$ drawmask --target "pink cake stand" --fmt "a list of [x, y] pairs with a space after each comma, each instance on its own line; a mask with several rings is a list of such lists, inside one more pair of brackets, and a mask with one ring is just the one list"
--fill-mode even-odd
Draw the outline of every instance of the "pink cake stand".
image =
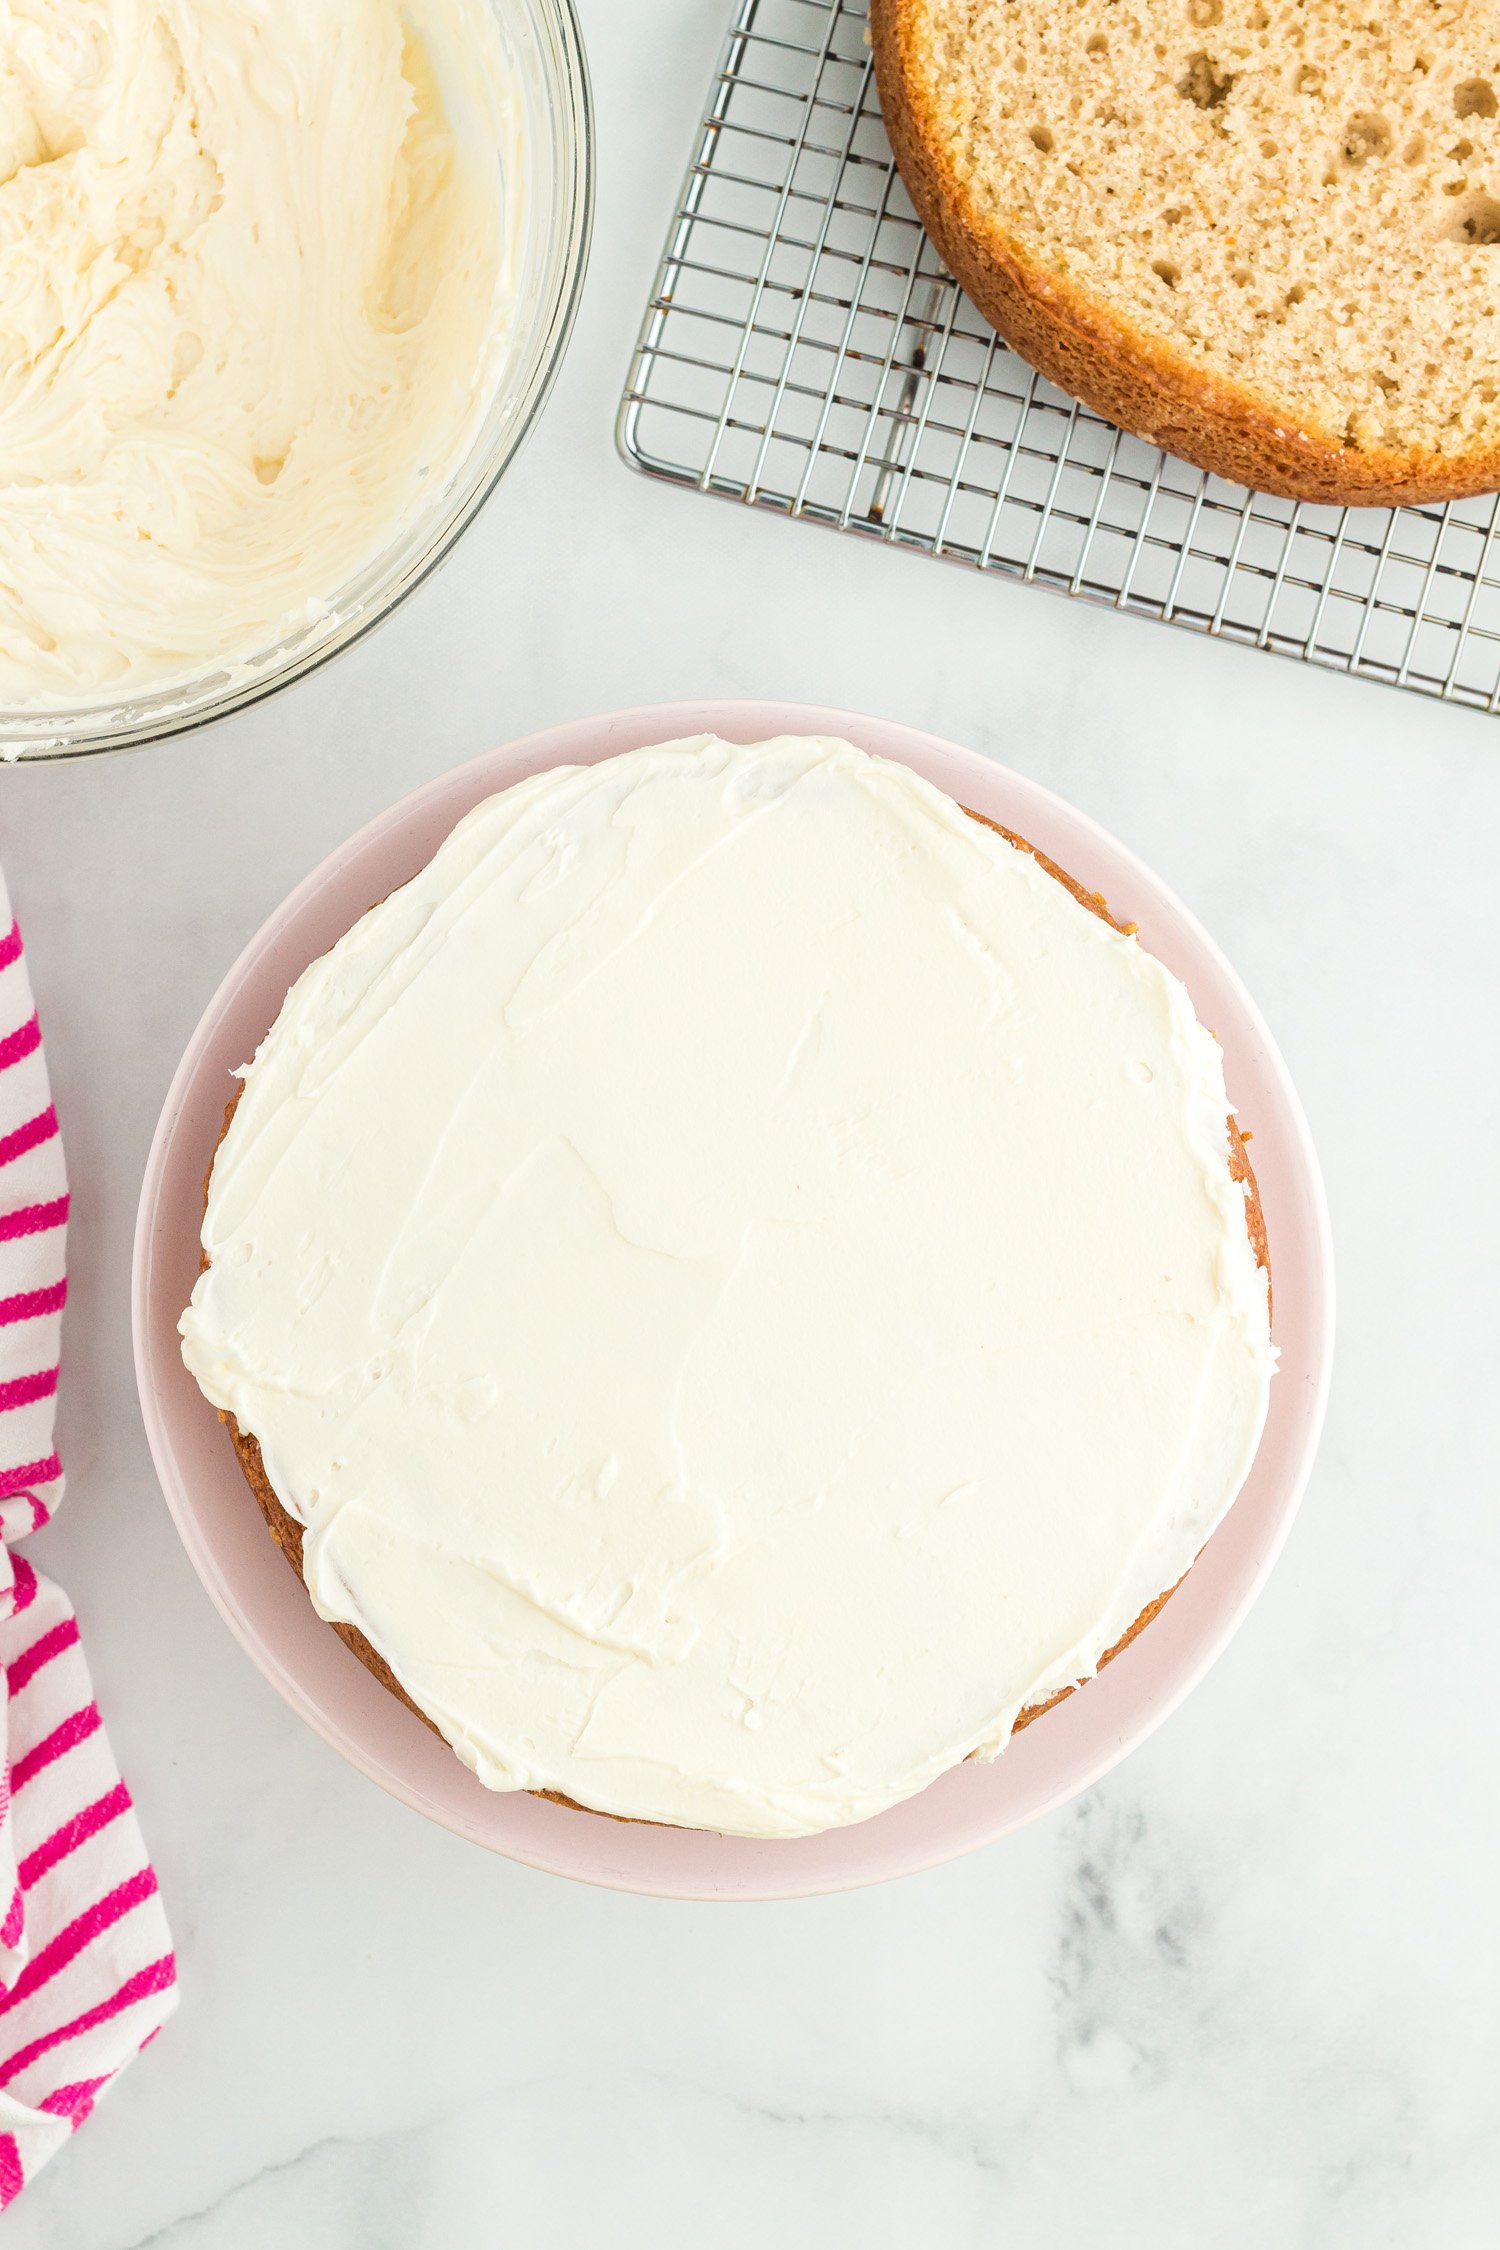
[[[1107, 833], [1038, 785], [971, 751], [856, 713], [785, 704], [724, 702], [665, 705], [580, 720], [511, 744], [431, 782], [375, 820], [312, 873], [250, 942], [207, 1008], [172, 1083], [151, 1149], [139, 1211], [133, 1274], [134, 1339], [143, 1416], [163, 1488], [189, 1556], [231, 1629], [283, 1698], [347, 1760], [407, 1804], [469, 1839], [526, 1864], [604, 1886], [687, 1899], [773, 1899], [845, 1890], [932, 1866], [989, 1843], [1076, 1795], [1117, 1763], [1168, 1715], [1231, 1638], [1281, 1548], [1308, 1475], [1325, 1406], [1332, 1338], [1332, 1267], [1327, 1215], [1316, 1158], [1287, 1072], [1253, 1003], [1211, 941], [1175, 897]], [[417, 872], [462, 815], [484, 797], [538, 771], [705, 731], [746, 742], [782, 733], [835, 735], [914, 768], [967, 806], [1019, 831], [1141, 929], [1149, 947], [1181, 977], [1225, 1049], [1229, 1089], [1249, 1125], [1275, 1267], [1275, 1330], [1282, 1357], [1266, 1430], [1251, 1476], [1228, 1516], [1165, 1611], [1099, 1677], [1018, 1737], [996, 1764], [962, 1766], [910, 1801], [860, 1825], [809, 1839], [768, 1842], [614, 1822], [523, 1795], [489, 1794], [436, 1737], [383, 1690], [318, 1618], [267, 1534], [222, 1427], [181, 1364], [176, 1325], [197, 1273], [201, 1187], [231, 1087], [230, 1069], [251, 1057], [293, 979], [371, 904]]]

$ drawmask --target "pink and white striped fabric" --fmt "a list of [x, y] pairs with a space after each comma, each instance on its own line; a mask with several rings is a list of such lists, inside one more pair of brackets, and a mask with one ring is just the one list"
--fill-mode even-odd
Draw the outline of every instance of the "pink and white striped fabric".
[[5, 1681], [0, 1697], [0, 2209], [88, 2116], [101, 2091], [155, 2033], [175, 2004], [175, 1966], [167, 1925], [127, 1789], [116, 1770], [94, 1697], [72, 1610], [62, 1592], [15, 1550], [15, 1542], [48, 1521], [62, 1494], [62, 1469], [53, 1444], [69, 1199], [63, 1155], [21, 941], [0, 875], [0, 1661]]

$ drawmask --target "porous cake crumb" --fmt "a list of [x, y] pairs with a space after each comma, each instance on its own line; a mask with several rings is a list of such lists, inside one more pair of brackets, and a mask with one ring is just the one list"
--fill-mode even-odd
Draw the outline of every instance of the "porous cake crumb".
[[1104, 411], [1207, 466], [1277, 489], [1320, 498], [1424, 498], [1492, 488], [1500, 478], [1500, 5], [1411, 0], [1379, 10], [1338, 0], [873, 0], [873, 29], [881, 89], [896, 152], [919, 209], [971, 296], [1028, 357]]

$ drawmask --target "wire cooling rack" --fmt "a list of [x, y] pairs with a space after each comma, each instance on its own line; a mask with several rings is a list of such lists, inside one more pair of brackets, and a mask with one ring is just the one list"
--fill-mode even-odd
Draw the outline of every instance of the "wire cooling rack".
[[867, 0], [740, 0], [671, 229], [622, 402], [618, 436], [626, 458], [646, 473], [717, 495], [1488, 711], [1500, 704], [1500, 562], [1495, 498], [1431, 508], [1345, 510], [1275, 500], [1206, 475], [1115, 429], [1038, 377], [991, 333], [940, 264], [899, 182], [879, 112], [867, 39]]

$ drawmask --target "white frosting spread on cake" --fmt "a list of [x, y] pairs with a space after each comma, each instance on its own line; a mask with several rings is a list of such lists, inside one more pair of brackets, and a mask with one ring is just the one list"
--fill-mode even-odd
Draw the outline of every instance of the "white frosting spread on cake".
[[313, 620], [457, 463], [492, 392], [496, 342], [512, 286], [499, 157], [513, 128], [508, 69], [486, 6], [466, 0], [256, 0], [33, 0], [0, 11], [0, 702], [52, 704], [127, 696], [254, 653]]
[[300, 977], [254, 1061], [214, 1167], [202, 1239], [210, 1261], [182, 1321], [185, 1361], [209, 1398], [258, 1439], [271, 1485], [305, 1530], [305, 1581], [321, 1615], [358, 1626], [465, 1762], [493, 1789], [551, 1789], [613, 1814], [778, 1838], [860, 1821], [969, 1757], [1000, 1752], [1020, 1710], [1093, 1673], [1102, 1654], [1187, 1569], [1237, 1493], [1257, 1447], [1273, 1368], [1267, 1289], [1229, 1162], [1223, 1062], [1177, 979], [1023, 853], [908, 770], [835, 741], [786, 738], [741, 748], [703, 737], [534, 777], [478, 806], [429, 864]]

